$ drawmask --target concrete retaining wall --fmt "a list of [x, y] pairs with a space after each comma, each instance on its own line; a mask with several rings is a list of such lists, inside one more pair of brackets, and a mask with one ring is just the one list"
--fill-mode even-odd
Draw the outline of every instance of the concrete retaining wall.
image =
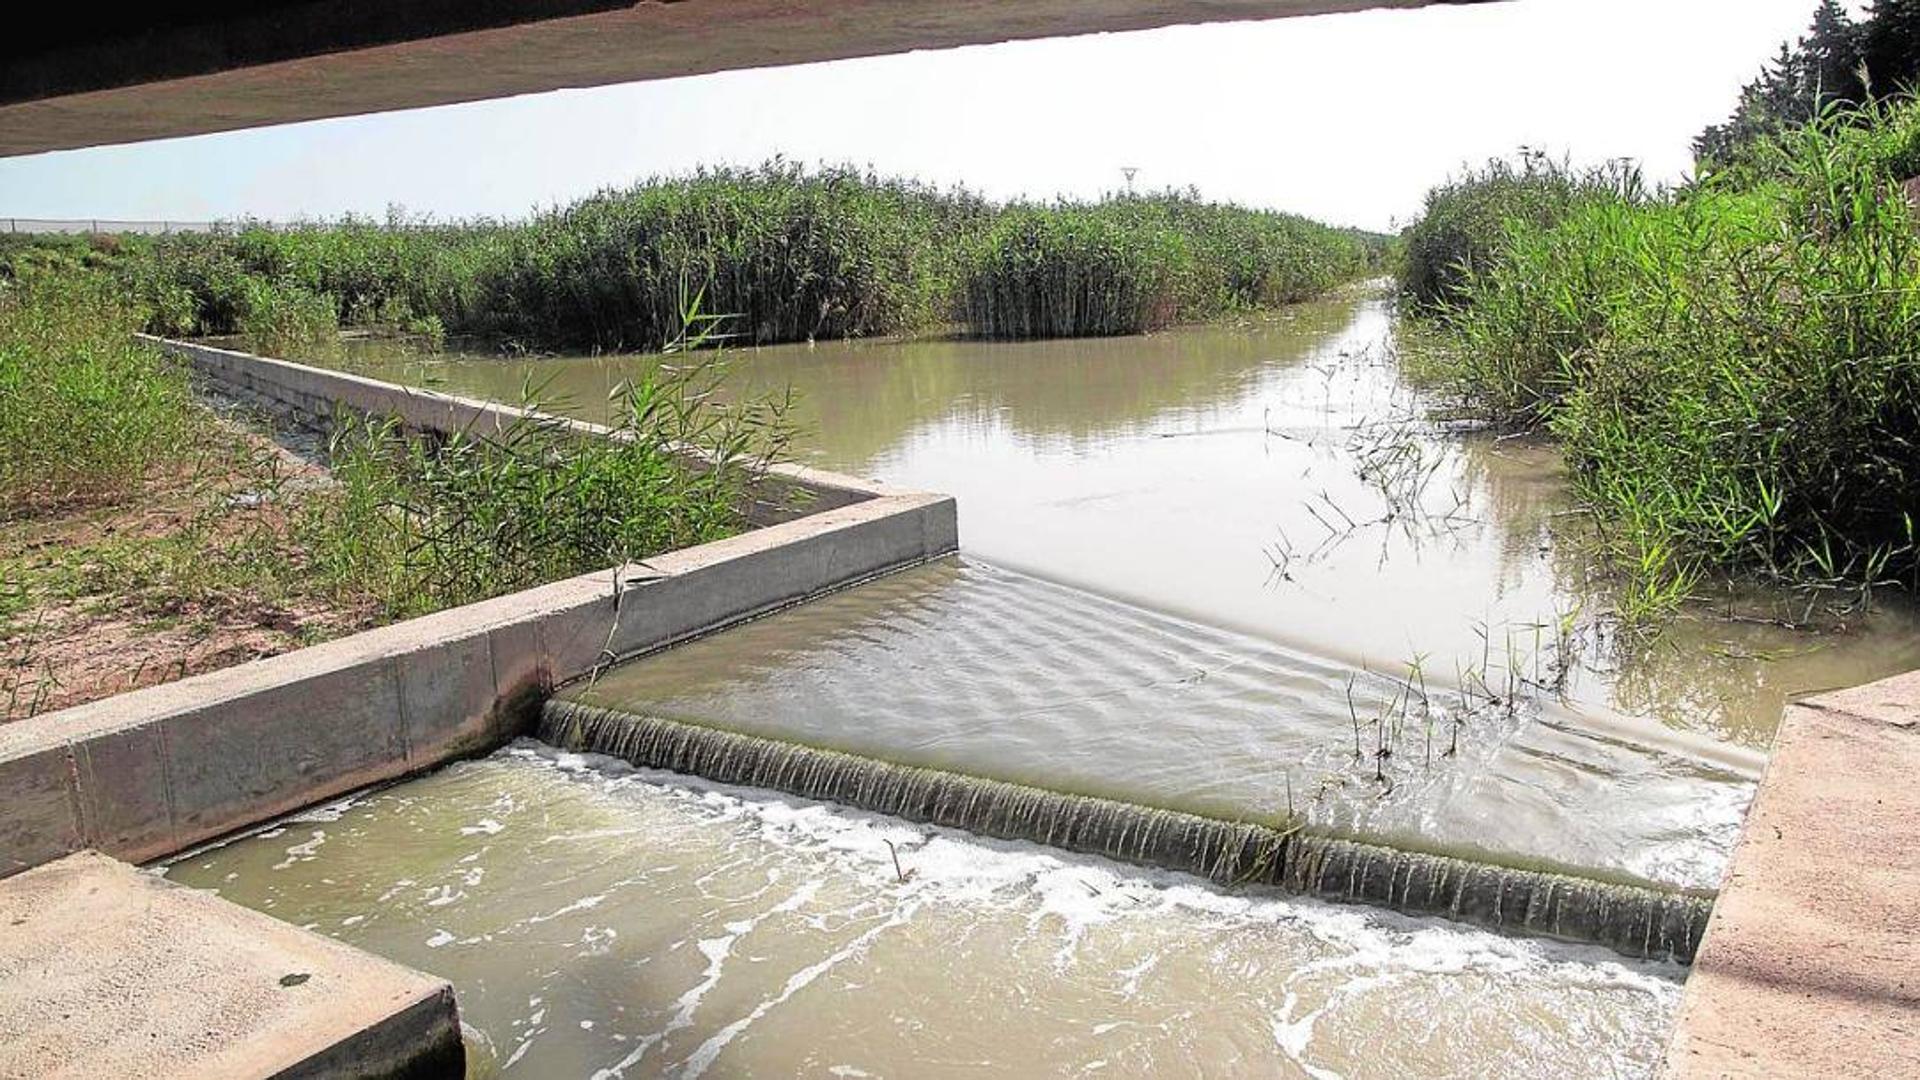
[[[412, 431], [498, 434], [518, 423], [533, 420], [586, 437], [608, 437], [614, 433], [605, 426], [505, 404], [409, 387], [322, 368], [204, 345], [138, 334], [140, 338], [187, 361], [197, 376], [223, 393], [302, 426], [325, 427], [341, 409], [382, 417], [396, 417]], [[771, 524], [899, 491], [872, 482], [785, 463], [771, 469], [772, 482], [749, 515], [756, 525]]]
[[[815, 512], [728, 539], [655, 557], [645, 567], [601, 571], [223, 670], [0, 726], [0, 877], [88, 847], [134, 862], [151, 860], [317, 801], [489, 749], [521, 731], [532, 719], [528, 706], [552, 686], [590, 673], [599, 665], [650, 650], [946, 553], [957, 548], [956, 509], [951, 497], [891, 489], [795, 468], [784, 478], [818, 493]], [[397, 413], [419, 427], [437, 429], [498, 423], [520, 411], [216, 349], [173, 345], [220, 382], [285, 406], [325, 415], [335, 400], [368, 411]]]

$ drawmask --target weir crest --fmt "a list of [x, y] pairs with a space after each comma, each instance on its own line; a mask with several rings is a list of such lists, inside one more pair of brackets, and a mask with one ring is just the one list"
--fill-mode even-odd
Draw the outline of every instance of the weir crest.
[[692, 775], [716, 782], [762, 788], [1003, 839], [1028, 841], [1138, 864], [1192, 873], [1225, 885], [1262, 885], [1332, 901], [1376, 905], [1409, 915], [1442, 917], [1502, 932], [1604, 946], [1627, 956], [1690, 962], [1706, 926], [1712, 899], [1695, 892], [1606, 882], [1567, 874], [1423, 853], [1261, 823], [1234, 821], [919, 767], [558, 699], [545, 703], [537, 735], [563, 750], [604, 754], [641, 766]]

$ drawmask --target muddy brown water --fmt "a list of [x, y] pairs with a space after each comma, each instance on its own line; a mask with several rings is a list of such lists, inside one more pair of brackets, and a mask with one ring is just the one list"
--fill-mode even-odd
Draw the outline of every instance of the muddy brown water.
[[[1555, 450], [1537, 441], [1446, 434], [1408, 422], [1423, 406], [1398, 375], [1391, 303], [1369, 294], [1291, 307], [1275, 317], [1126, 338], [1006, 343], [937, 340], [820, 343], [734, 351], [734, 384], [748, 393], [796, 392], [797, 455], [825, 468], [958, 496], [964, 551], [982, 560], [1379, 672], [1400, 674], [1417, 659], [1431, 682], [1485, 674], [1496, 683], [1509, 656], [1529, 676], [1551, 668], [1560, 620], [1586, 625], [1612, 604], [1580, 540], [1591, 534], [1573, 507]], [[1591, 631], [1572, 644], [1565, 695], [1576, 709], [1641, 718], [1763, 751], [1789, 697], [1858, 683], [1920, 666], [1920, 615], [1889, 596], [1873, 611], [1820, 621], [1814, 634], [1764, 620], [1802, 621], [1801, 603], [1748, 589], [1734, 622], [1695, 611], [1649, 649], [1593, 648]], [[518, 401], [530, 385], [550, 409], [605, 420], [609, 390], [660, 361], [630, 356], [505, 358], [495, 353], [420, 354], [385, 340], [358, 340], [312, 359], [374, 376], [483, 397]], [[1365, 473], [1371, 463], [1392, 482], [1411, 468], [1431, 472], [1414, 500], [1386, 497]]]
[[[1805, 633], [1763, 621], [1688, 617], [1656, 649], [1611, 650], [1591, 617], [1606, 606], [1550, 447], [1436, 430], [1396, 371], [1390, 305], [1362, 295], [1293, 308], [1273, 318], [1134, 338], [1039, 343], [854, 342], [740, 351], [731, 379], [738, 392], [796, 390], [805, 461], [960, 498], [963, 556], [625, 667], [592, 692], [626, 707], [925, 763], [1228, 814], [1264, 815], [1312, 799], [1326, 821], [1395, 839], [1689, 886], [1717, 881], [1784, 699], [1920, 665], [1920, 622], [1891, 605]], [[528, 742], [176, 862], [168, 874], [454, 980], [484, 1069], [531, 1075], [1090, 1076], [1644, 1075], [1656, 1060], [1685, 969], [1156, 873], [560, 753]], [[365, 340], [311, 359], [393, 380], [512, 400], [532, 381], [549, 407], [603, 419], [609, 390], [655, 358], [431, 356]], [[1425, 687], [1437, 717], [1472, 711], [1475, 685], [1525, 705], [1477, 713], [1462, 751], [1433, 763], [1410, 725], [1386, 796], [1350, 751], [1349, 678], [1365, 712], [1389, 709], [1396, 677]], [[1742, 613], [1791, 613], [1779, 597], [1752, 594]]]

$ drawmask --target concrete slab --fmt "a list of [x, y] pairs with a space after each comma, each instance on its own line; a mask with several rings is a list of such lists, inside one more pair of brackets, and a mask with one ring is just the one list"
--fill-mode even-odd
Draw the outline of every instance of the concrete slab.
[[1910, 674], [1789, 706], [1688, 981], [1663, 1070], [1669, 1078], [1920, 1076], [1920, 826], [1920, 676]]
[[204, 893], [181, 887], [90, 851], [67, 857], [0, 882], [0, 1065], [0, 1077], [233, 1077], [460, 1077], [465, 1069], [453, 991], [443, 982]]

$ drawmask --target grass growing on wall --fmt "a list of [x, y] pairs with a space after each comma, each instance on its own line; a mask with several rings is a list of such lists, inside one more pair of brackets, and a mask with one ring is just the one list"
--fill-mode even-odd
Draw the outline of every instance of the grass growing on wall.
[[370, 596], [389, 617], [399, 618], [466, 603], [732, 535], [745, 527], [745, 504], [771, 464], [784, 455], [790, 433], [784, 400], [763, 398], [728, 405], [715, 393], [723, 368], [711, 361], [653, 373], [616, 390], [612, 439], [585, 439], [548, 423], [527, 419], [496, 435], [456, 434], [443, 440], [409, 436], [389, 420], [346, 420], [333, 433], [328, 454], [336, 486], [311, 503], [295, 525], [318, 577], [343, 596]]
[[1828, 116], [1753, 150], [1743, 166], [1664, 195], [1629, 190], [1579, 200], [1553, 222], [1509, 216], [1502, 250], [1467, 273], [1449, 314], [1446, 346], [1424, 360], [1428, 374], [1470, 408], [1503, 425], [1545, 427], [1560, 439], [1580, 495], [1595, 508], [1650, 609], [1677, 602], [1705, 572], [1752, 572], [1803, 584], [1860, 588], [1896, 581], [1912, 585], [1920, 571], [1913, 522], [1920, 509], [1920, 235], [1900, 183], [1920, 162], [1920, 106], [1907, 104]]

